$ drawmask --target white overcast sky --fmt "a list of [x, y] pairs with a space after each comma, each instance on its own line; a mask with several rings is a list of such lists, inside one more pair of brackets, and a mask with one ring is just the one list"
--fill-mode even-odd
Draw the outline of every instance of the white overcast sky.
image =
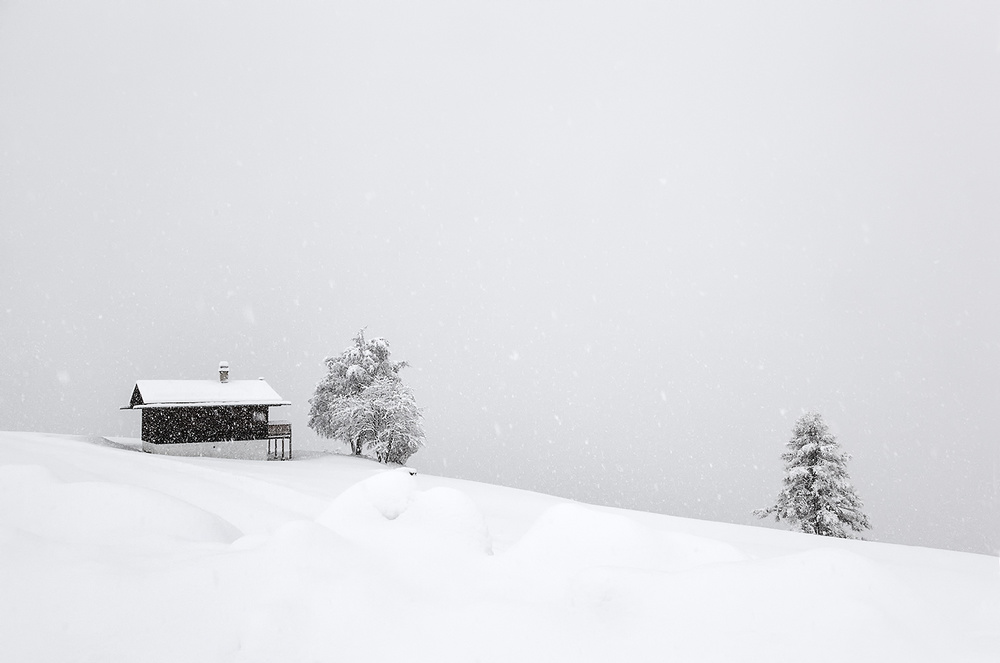
[[4, 2], [0, 13], [0, 428], [62, 433], [138, 435], [138, 413], [120, 412], [136, 379], [213, 378], [218, 360], [229, 359], [234, 379], [263, 376], [294, 405], [283, 412], [304, 439], [308, 397], [322, 373], [321, 359], [344, 348], [359, 328], [388, 338], [424, 411], [429, 446], [411, 461], [423, 471], [524, 487], [606, 504], [749, 524], [780, 488], [782, 447], [803, 410], [820, 411], [854, 459], [848, 467], [872, 518], [874, 539], [996, 553], [1000, 548], [1000, 306], [1000, 7], [997, 2], [601, 2]]

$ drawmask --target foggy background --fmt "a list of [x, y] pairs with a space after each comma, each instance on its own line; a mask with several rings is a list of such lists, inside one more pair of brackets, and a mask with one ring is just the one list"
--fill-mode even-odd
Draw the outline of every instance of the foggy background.
[[215, 379], [218, 360], [230, 360], [232, 379], [264, 377], [292, 406], [271, 413], [292, 420], [296, 441], [308, 444], [307, 401], [324, 370], [321, 359], [344, 349], [358, 329], [387, 338], [424, 413], [428, 447], [410, 460], [421, 471], [537, 490], [596, 503], [751, 525], [751, 509], [770, 505], [781, 485], [783, 447], [803, 410], [819, 410], [853, 460], [847, 467], [872, 520], [871, 539], [990, 553], [1000, 552], [1000, 307], [1000, 11], [996, 2], [801, 3], [349, 2], [22, 2], [0, 1], [0, 430], [139, 436], [139, 413], [121, 411], [136, 379]]

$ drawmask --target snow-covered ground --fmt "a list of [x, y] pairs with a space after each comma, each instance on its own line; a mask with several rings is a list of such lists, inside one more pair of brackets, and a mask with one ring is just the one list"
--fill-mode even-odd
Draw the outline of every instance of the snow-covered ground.
[[136, 452], [135, 443], [29, 433], [0, 433], [0, 660], [11, 661], [984, 661], [1000, 661], [1000, 566], [996, 557], [819, 537], [596, 507], [513, 489], [411, 473], [355, 458], [314, 454], [288, 463], [169, 457]]

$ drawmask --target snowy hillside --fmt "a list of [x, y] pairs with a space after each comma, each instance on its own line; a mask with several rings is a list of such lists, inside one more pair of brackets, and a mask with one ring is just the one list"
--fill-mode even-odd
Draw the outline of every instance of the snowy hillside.
[[5, 661], [32, 661], [965, 661], [997, 661], [1000, 654], [1000, 567], [996, 558], [944, 551], [832, 539], [595, 507], [507, 488], [421, 475], [349, 457], [316, 455], [284, 463], [153, 456], [97, 440], [30, 433], [0, 433], [0, 643]]

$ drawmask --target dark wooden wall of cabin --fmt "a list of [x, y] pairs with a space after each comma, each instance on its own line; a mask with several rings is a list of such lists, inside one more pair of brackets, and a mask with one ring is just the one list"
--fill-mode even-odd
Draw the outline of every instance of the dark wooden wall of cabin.
[[142, 410], [142, 439], [154, 443], [189, 443], [234, 440], [266, 439], [268, 431], [268, 405], [246, 406], [185, 407], [171, 408], [146, 408]]

